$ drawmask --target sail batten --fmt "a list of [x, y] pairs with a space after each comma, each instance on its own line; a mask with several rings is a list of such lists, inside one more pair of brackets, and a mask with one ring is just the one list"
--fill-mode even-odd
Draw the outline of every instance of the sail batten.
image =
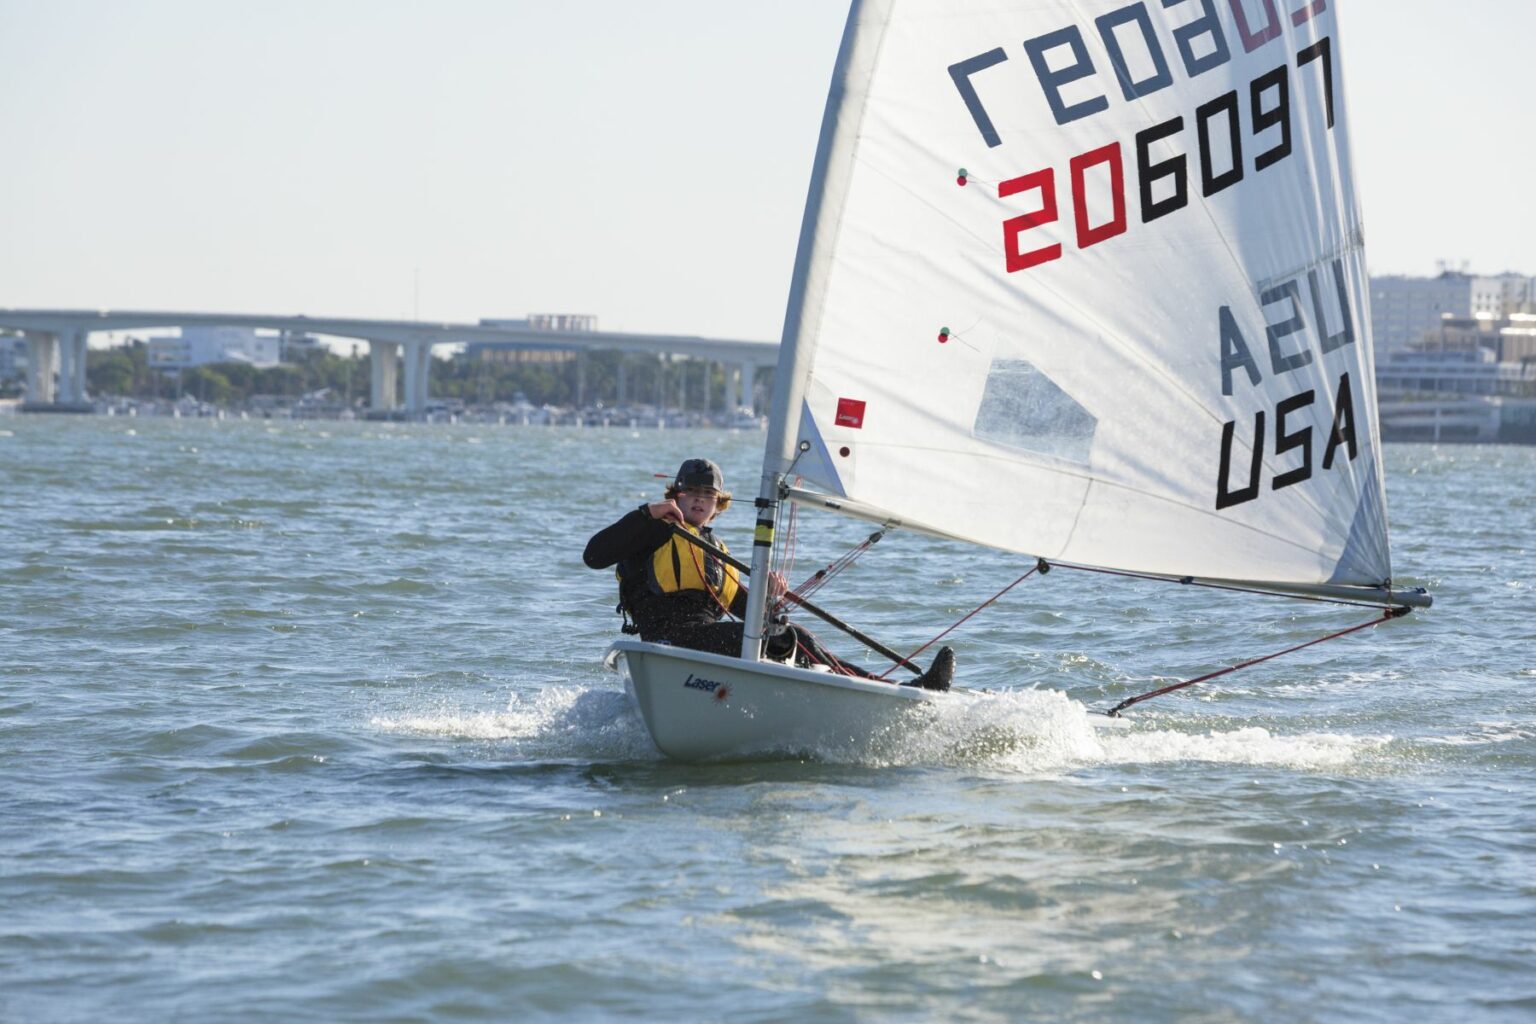
[[976, 7], [938, 0], [864, 0], [853, 5], [828, 104], [786, 322], [764, 480], [789, 468], [835, 500], [938, 534], [1000, 549], [1135, 572], [1271, 581], [1284, 586], [1374, 586], [1391, 579], [1361, 221], [1353, 186], [1335, 3], [1289, 12], [1243, 0], [1166, 5], [1122, 0], [1005, 0]]

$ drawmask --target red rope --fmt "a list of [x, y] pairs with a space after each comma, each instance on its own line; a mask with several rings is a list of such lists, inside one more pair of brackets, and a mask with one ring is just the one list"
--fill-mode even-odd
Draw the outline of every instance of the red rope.
[[808, 598], [823, 587], [834, 577], [851, 566], [858, 557], [871, 548], [882, 534], [878, 533], [866, 539], [808, 578], [792, 591], [795, 597]]
[[823, 665], [831, 670], [835, 674], [848, 676], [855, 675], [829, 652], [826, 659], [817, 656], [814, 651], [804, 645], [796, 638], [794, 644], [809, 665]]
[[[977, 607], [907, 656], [905, 660], [910, 661], [981, 611], [995, 602], [1020, 583], [1042, 570], [1040, 561], [1036, 565]], [[883, 680], [894, 670], [894, 666], [875, 678]]]
[[[712, 556], [704, 555], [696, 545], [688, 544], [689, 551], [697, 571], [706, 591], [727, 618], [735, 618], [730, 608], [721, 598], [718, 592], [710, 582], [702, 559], [708, 557], [713, 562], [721, 564], [723, 579], [725, 575], [734, 575], [734, 568], [720, 563]], [[741, 582], [737, 577], [738, 588]]]
[[1407, 615], [1411, 608], [1404, 606], [1389, 609], [1380, 617], [1272, 654], [1253, 659], [1192, 679], [1170, 685], [1124, 700], [1106, 713], [1109, 717], [1117, 717], [1121, 711], [1143, 701], [1258, 664], [1334, 639], [1376, 626], [1391, 619]]

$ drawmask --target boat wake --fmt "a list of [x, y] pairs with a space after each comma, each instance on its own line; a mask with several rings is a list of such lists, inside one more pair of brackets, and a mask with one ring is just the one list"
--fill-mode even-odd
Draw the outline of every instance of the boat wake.
[[1131, 723], [1125, 729], [1096, 728], [1097, 715], [1059, 691], [1027, 690], [1000, 693], [978, 701], [933, 706], [920, 727], [909, 730], [892, 760], [902, 763], [941, 763], [1038, 773], [1051, 773], [1098, 765], [1192, 762], [1276, 766], [1304, 770], [1327, 770], [1347, 765], [1390, 742], [1390, 737], [1321, 733], [1278, 735], [1257, 727], [1193, 732]]
[[468, 711], [446, 703], [420, 712], [375, 716], [370, 724], [386, 732], [463, 741], [488, 741], [494, 744], [496, 756], [509, 756], [518, 761], [575, 760], [593, 761], [660, 760], [662, 755], [655, 749], [635, 708], [625, 693], [611, 688], [556, 685], [529, 692], [513, 692], [505, 709]]
[[[1046, 775], [1096, 766], [1190, 762], [1283, 767], [1299, 770], [1331, 770], [1353, 765], [1390, 742], [1391, 737], [1325, 733], [1276, 734], [1259, 727], [1189, 731], [1131, 723], [1129, 728], [1108, 730], [1095, 727], [1095, 714], [1056, 690], [1025, 690], [991, 694], [978, 700], [936, 703], [917, 708], [908, 720], [875, 736], [787, 751], [782, 755], [825, 763], [870, 766], [948, 766]], [[628, 695], [610, 686], [556, 685], [512, 694], [503, 710], [470, 710], [446, 702], [418, 711], [373, 717], [372, 724], [383, 732], [488, 744], [490, 757], [526, 761], [655, 761], [661, 759]]]

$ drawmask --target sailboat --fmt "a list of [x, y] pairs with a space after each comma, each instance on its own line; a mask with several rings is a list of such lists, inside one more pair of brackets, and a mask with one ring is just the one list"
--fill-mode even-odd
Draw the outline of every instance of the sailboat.
[[[1427, 593], [1393, 586], [1371, 340], [1363, 230], [1348, 139], [1336, 0], [991, 0], [853, 0], [831, 83], [789, 297], [758, 496], [751, 576], [762, 580], [772, 564], [779, 521], [789, 502], [1021, 555], [1047, 566], [1091, 567], [1157, 580], [1404, 609], [1429, 606]], [[814, 750], [881, 734], [921, 702], [972, 699], [765, 662], [765, 587], [752, 587], [739, 659], [626, 639], [613, 648], [656, 746], [675, 758], [709, 758]]]

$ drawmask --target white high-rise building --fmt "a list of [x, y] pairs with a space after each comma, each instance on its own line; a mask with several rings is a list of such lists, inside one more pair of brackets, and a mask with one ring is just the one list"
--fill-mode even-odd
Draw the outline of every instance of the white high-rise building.
[[1497, 320], [1504, 320], [1516, 314], [1532, 312], [1533, 288], [1533, 278], [1507, 272], [1499, 276], [1474, 278], [1472, 282], [1471, 303], [1471, 316]]
[[254, 329], [237, 327], [190, 327], [182, 329], [180, 336], [161, 336], [148, 338], [148, 365], [162, 369], [179, 369], [219, 362], [240, 362], [262, 367], [277, 366], [281, 358], [281, 338], [277, 335], [260, 335]]

